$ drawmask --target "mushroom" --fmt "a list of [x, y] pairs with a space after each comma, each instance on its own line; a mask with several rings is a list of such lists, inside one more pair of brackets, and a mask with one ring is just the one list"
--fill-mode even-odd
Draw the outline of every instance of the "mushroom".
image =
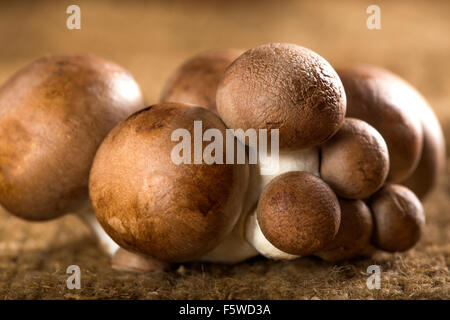
[[419, 113], [423, 131], [423, 147], [418, 165], [416, 169], [413, 173], [403, 184], [409, 188], [421, 199], [425, 199], [431, 190], [436, 186], [440, 176], [445, 176], [444, 172], [446, 159], [445, 142], [441, 126], [436, 116], [431, 108], [421, 95], [416, 92], [417, 96], [417, 100], [421, 100]]
[[388, 174], [389, 166], [389, 156], [387, 146], [383, 138], [372, 126], [361, 120], [350, 118], [346, 118], [340, 130], [329, 140], [322, 145], [320, 172], [321, 178], [331, 186], [338, 196], [351, 199], [363, 199], [367, 198], [379, 189], [385, 181]]
[[338, 232], [334, 240], [325, 248], [314, 254], [317, 256], [329, 262], [336, 262], [353, 258], [365, 252], [370, 245], [370, 239], [372, 234], [373, 226], [372, 216], [370, 211], [366, 204], [360, 200], [351, 200], [339, 199], [339, 201], [341, 212], [341, 220]]
[[388, 146], [390, 158], [390, 170], [388, 176], [388, 180], [393, 183], [399, 183], [406, 180], [415, 170], [419, 161], [421, 153], [423, 136], [421, 123], [417, 113], [424, 101], [417, 99], [416, 91], [402, 79], [386, 70], [368, 65], [354, 65], [337, 70], [344, 86], [347, 98], [347, 116], [357, 118], [365, 121], [374, 127], [384, 138]]
[[[338, 200], [335, 194], [325, 182], [313, 174], [297, 171], [291, 171], [274, 178], [263, 191], [257, 205], [256, 214], [251, 222], [247, 224], [247, 239], [260, 253], [269, 257], [283, 258], [279, 251], [283, 253], [289, 259], [299, 256], [309, 255], [322, 249], [333, 240], [338, 230], [340, 222], [340, 209]], [[268, 243], [280, 251], [274, 250], [266, 244]]]
[[111, 254], [117, 249], [117, 245], [101, 229], [92, 212], [88, 197], [88, 180], [89, 172], [96, 150], [107, 133], [121, 120], [144, 106], [141, 90], [131, 74], [121, 67], [109, 61], [90, 55], [56, 55], [39, 59], [19, 71], [0, 88], [0, 203], [9, 212], [26, 220], [41, 221], [54, 219], [68, 213], [76, 213], [96, 233], [107, 252]]
[[[194, 157], [197, 149], [205, 153], [208, 146], [202, 141], [198, 144], [195, 140], [194, 121], [201, 121], [203, 132], [213, 129], [224, 135], [226, 127], [220, 118], [205, 108], [178, 103], [165, 103], [152, 106], [134, 114], [114, 128], [103, 141], [95, 157], [90, 176], [89, 190], [95, 213], [100, 223], [113, 240], [126, 250], [142, 254], [166, 262], [184, 262], [199, 258], [217, 246], [231, 232], [241, 213], [243, 198], [248, 183], [248, 166], [244, 164], [194, 163], [188, 149], [182, 149], [183, 155], [188, 157], [190, 162], [176, 164], [173, 157], [175, 151], [180, 144], [190, 147], [192, 134], [194, 134]], [[179, 131], [187, 135], [180, 143], [175, 142]], [[226, 151], [219, 148], [214, 152], [226, 155]]]
[[238, 57], [243, 53], [243, 50], [237, 49], [223, 49], [221, 50], [213, 50], [201, 53], [196, 55], [185, 62], [179, 67], [174, 72], [166, 83], [163, 90], [161, 102], [174, 102], [187, 103], [205, 107], [217, 113], [216, 102], [216, 93], [218, 84], [226, 68]]
[[422, 233], [425, 222], [424, 210], [421, 203], [413, 192], [404, 186], [393, 184], [388, 184], [370, 198], [369, 205], [372, 212], [374, 220], [374, 230], [372, 238], [372, 242], [374, 246], [384, 251], [393, 252], [405, 251], [413, 247], [418, 241]]
[[346, 101], [344, 89], [338, 75], [327, 61], [317, 54], [308, 49], [293, 44], [271, 43], [254, 48], [245, 52], [228, 67], [218, 87], [216, 98], [218, 112], [228, 127], [235, 129], [269, 129], [268, 136], [271, 137], [271, 129], [279, 129], [279, 149], [303, 149], [316, 146], [330, 138], [339, 128], [343, 121], [346, 108]]

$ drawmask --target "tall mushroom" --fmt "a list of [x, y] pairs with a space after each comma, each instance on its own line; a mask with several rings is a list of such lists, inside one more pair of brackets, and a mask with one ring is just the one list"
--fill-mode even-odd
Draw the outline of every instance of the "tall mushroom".
[[[229, 234], [239, 218], [248, 179], [248, 165], [244, 164], [207, 163], [196, 158], [195, 153], [199, 150], [204, 157], [208, 154], [209, 144], [202, 140], [197, 140], [196, 134], [206, 134], [212, 130], [217, 134], [225, 135], [225, 125], [214, 113], [204, 108], [178, 103], [166, 103], [152, 106], [134, 114], [114, 128], [102, 143], [95, 157], [90, 176], [90, 194], [96, 215], [106, 232], [122, 247], [131, 251], [147, 255], [159, 260], [169, 262], [181, 262], [197, 259], [214, 248]], [[222, 145], [214, 150], [215, 155], [222, 155], [226, 158], [226, 151]], [[201, 130], [197, 133], [195, 121], [201, 121]], [[178, 157], [182, 153], [184, 161], [180, 163]], [[180, 143], [184, 148], [179, 149]]]
[[98, 235], [105, 244], [110, 253], [116, 250], [117, 246], [100, 228], [92, 212], [88, 198], [88, 180], [89, 172], [96, 150], [107, 133], [119, 122], [132, 113], [144, 107], [143, 97], [140, 88], [130, 73], [114, 63], [92, 55], [56, 55], [39, 59], [19, 71], [0, 88], [0, 203], [10, 213], [27, 220], [42, 221], [56, 218], [71, 212], [76, 212]]

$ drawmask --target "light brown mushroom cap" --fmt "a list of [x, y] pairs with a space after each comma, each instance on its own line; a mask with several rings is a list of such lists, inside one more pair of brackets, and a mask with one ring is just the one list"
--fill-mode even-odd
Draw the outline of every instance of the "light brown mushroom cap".
[[342, 126], [336, 134], [329, 140], [322, 145], [321, 163], [320, 170], [321, 178], [331, 186], [338, 196], [350, 199], [363, 199], [367, 198], [378, 190], [384, 183], [388, 174], [389, 168], [389, 156], [387, 146], [382, 136], [371, 126], [364, 121], [352, 118], [346, 118]]
[[338, 200], [334, 192], [324, 181], [312, 174], [298, 171], [293, 171], [282, 174], [271, 181], [263, 191], [259, 200], [257, 208], [257, 218], [262, 232], [268, 241], [281, 251], [294, 255], [309, 255], [322, 249], [333, 240], [338, 230], [340, 222], [340, 209]]
[[413, 192], [404, 186], [392, 184], [388, 184], [375, 194], [369, 201], [369, 206], [373, 214], [374, 222], [374, 229], [372, 239], [374, 246], [382, 250], [390, 252], [406, 251], [411, 248], [419, 241], [425, 222], [424, 210], [421, 203]]
[[402, 182], [410, 176], [416, 168], [420, 158], [422, 147], [422, 127], [417, 113], [424, 101], [417, 98], [417, 94], [414, 88], [397, 76], [386, 70], [368, 65], [358, 64], [337, 70], [345, 88], [347, 99], [347, 117], [354, 117], [365, 121], [374, 127], [384, 138], [388, 146], [390, 158], [390, 171], [387, 180], [397, 183]]
[[218, 84], [224, 73], [226, 68], [238, 57], [245, 51], [238, 49], [223, 49], [221, 50], [213, 50], [201, 53], [189, 59], [176, 69], [164, 86], [161, 98], [161, 102], [176, 102], [192, 104], [208, 108], [212, 111], [217, 112], [216, 103], [216, 93]]
[[42, 58], [25, 67], [8, 80], [0, 89], [0, 202], [9, 212], [25, 219], [34, 220], [45, 220], [54, 218], [77, 208], [88, 199], [88, 175], [93, 158], [100, 143], [106, 135], [117, 123], [144, 106], [143, 96], [136, 82], [128, 72], [116, 64], [94, 56], [70, 55], [61, 55]]
[[431, 108], [422, 96], [418, 96], [417, 98], [422, 100], [421, 109], [419, 112], [423, 130], [423, 146], [419, 163], [416, 169], [413, 173], [403, 184], [412, 190], [419, 198], [424, 199], [437, 184], [440, 177], [445, 176], [444, 172], [446, 159], [446, 149], [444, 137], [439, 121]]
[[335, 238], [326, 248], [315, 254], [324, 260], [334, 262], [350, 259], [355, 257], [364, 251], [369, 246], [373, 228], [372, 214], [366, 204], [360, 200], [351, 200], [339, 199], [341, 211], [341, 221], [340, 226]]
[[[92, 167], [90, 179], [90, 195], [97, 218], [111, 238], [127, 250], [147, 255], [167, 262], [181, 262], [196, 259], [216, 247], [233, 228], [239, 217], [248, 180], [248, 166], [236, 164], [175, 164], [171, 157], [172, 149], [181, 142], [171, 140], [171, 135], [175, 129], [183, 128], [189, 131], [193, 139], [194, 121], [201, 120], [204, 131], [210, 128], [217, 128], [225, 136], [225, 125], [214, 113], [206, 109], [178, 103], [166, 103], [152, 106], [133, 115], [113, 129], [99, 148]], [[202, 150], [210, 143], [204, 142]]]
[[270, 139], [270, 129], [279, 129], [280, 148], [306, 148], [315, 146], [325, 141], [338, 130], [344, 118], [346, 107], [345, 93], [340, 79], [329, 63], [319, 55], [306, 48], [292, 44], [272, 43], [257, 47], [245, 52], [228, 67], [219, 85], [216, 100], [219, 114], [228, 127], [235, 129], [269, 129], [268, 135]]

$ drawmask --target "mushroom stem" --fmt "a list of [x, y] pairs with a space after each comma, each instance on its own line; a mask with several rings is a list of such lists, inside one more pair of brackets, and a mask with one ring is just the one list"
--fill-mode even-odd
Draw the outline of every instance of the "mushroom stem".
[[93, 209], [89, 201], [88, 201], [75, 213], [95, 235], [100, 244], [102, 248], [108, 255], [113, 256], [115, 252], [119, 249], [119, 245], [114, 242], [104, 230], [98, 221], [93, 211]]

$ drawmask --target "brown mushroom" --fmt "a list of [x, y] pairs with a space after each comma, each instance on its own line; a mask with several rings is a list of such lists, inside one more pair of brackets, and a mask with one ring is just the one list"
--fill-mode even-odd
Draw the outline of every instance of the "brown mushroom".
[[[174, 130], [181, 128], [192, 137], [195, 128], [194, 121], [202, 121], [202, 130], [215, 129], [225, 135], [225, 125], [214, 113], [206, 109], [178, 103], [167, 103], [152, 106], [134, 114], [113, 129], [106, 138], [98, 150], [91, 170], [90, 181], [90, 194], [97, 217], [107, 233], [123, 248], [169, 262], [180, 262], [197, 259], [218, 245], [233, 228], [239, 217], [248, 179], [248, 166], [244, 164], [207, 164], [203, 161], [197, 164], [192, 162], [176, 164], [171, 156], [179, 143], [172, 140]], [[205, 152], [205, 142], [196, 147]], [[186, 143], [191, 146], [191, 137]]]
[[404, 186], [392, 184], [388, 184], [375, 194], [369, 201], [369, 206], [373, 214], [374, 222], [374, 230], [372, 238], [372, 242], [374, 246], [382, 250], [390, 252], [406, 251], [414, 246], [418, 241], [422, 233], [425, 222], [425, 218], [422, 205], [414, 193]]
[[364, 120], [378, 130], [385, 140], [389, 149], [390, 161], [390, 171], [388, 177], [388, 181], [398, 183], [404, 181], [413, 173], [419, 161], [422, 148], [422, 129], [419, 118], [416, 113], [423, 101], [416, 98], [416, 91], [402, 79], [386, 70], [368, 65], [351, 65], [353, 66], [337, 70], [344, 86], [347, 98], [347, 116]]
[[295, 149], [313, 147], [325, 141], [338, 130], [343, 121], [346, 108], [345, 93], [341, 82], [337, 74], [327, 61], [317, 54], [308, 49], [292, 44], [272, 43], [257, 47], [245, 52], [228, 67], [219, 85], [216, 98], [218, 112], [229, 128], [238, 129], [268, 129], [269, 139], [271, 129], [279, 129], [279, 143], [280, 149], [286, 148]]
[[179, 67], [174, 72], [166, 83], [163, 90], [161, 102], [174, 102], [187, 103], [205, 107], [217, 113], [216, 102], [216, 93], [218, 84], [223, 75], [226, 68], [238, 57], [243, 53], [243, 50], [237, 49], [223, 49], [221, 50], [213, 50], [201, 53], [196, 55], [185, 62]]
[[379, 189], [383, 184], [388, 174], [389, 168], [389, 156], [387, 146], [383, 138], [372, 126], [361, 120], [350, 118], [346, 118], [340, 130], [329, 140], [322, 145], [322, 149], [320, 170], [321, 178], [331, 186], [338, 196], [351, 199], [363, 199], [367, 198]]
[[84, 205], [88, 199], [88, 177], [91, 164], [98, 146], [109, 131], [121, 120], [144, 106], [142, 94], [136, 82], [128, 72], [116, 64], [94, 56], [61, 55], [42, 58], [25, 67], [8, 80], [0, 89], [0, 202], [10, 213], [28, 220], [48, 220], [77, 210]]
[[364, 252], [369, 247], [373, 226], [372, 215], [369, 209], [363, 201], [359, 200], [351, 200], [339, 199], [339, 202], [341, 210], [341, 221], [340, 226], [335, 238], [326, 248], [315, 254], [324, 260], [331, 262], [336, 262], [353, 258]]
[[262, 192], [257, 208], [257, 221], [264, 236], [273, 246], [285, 253], [298, 256], [309, 255], [322, 249], [333, 240], [338, 230], [340, 222], [340, 209], [338, 200], [335, 194], [323, 180], [309, 173], [297, 171], [293, 171], [282, 174], [271, 181]]

